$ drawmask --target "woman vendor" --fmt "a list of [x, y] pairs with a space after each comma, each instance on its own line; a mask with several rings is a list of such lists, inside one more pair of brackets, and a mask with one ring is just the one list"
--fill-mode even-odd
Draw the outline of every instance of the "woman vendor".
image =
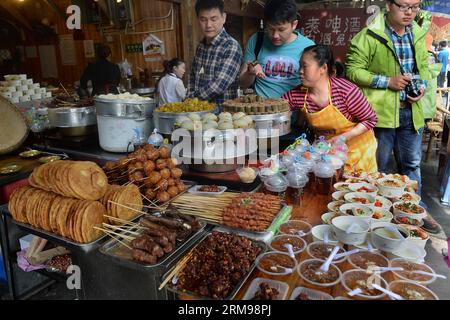
[[339, 137], [344, 137], [349, 149], [348, 159], [345, 165], [344, 171], [352, 171], [361, 170], [371, 173], [377, 171], [376, 156], [377, 143], [372, 129], [377, 124], [377, 117], [373, 109], [357, 86], [345, 79], [332, 76], [334, 64], [333, 54], [327, 46], [319, 45], [315, 45], [305, 48], [301, 58], [300, 79], [303, 85], [286, 93], [283, 98], [289, 101], [292, 109], [300, 109], [304, 116], [301, 122], [305, 119], [316, 136], [324, 136], [328, 139], [333, 141]]

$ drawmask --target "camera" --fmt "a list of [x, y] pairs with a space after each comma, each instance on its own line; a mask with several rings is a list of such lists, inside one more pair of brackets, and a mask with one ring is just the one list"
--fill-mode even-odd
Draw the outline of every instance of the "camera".
[[423, 81], [420, 78], [420, 76], [415, 76], [417, 75], [413, 76], [410, 82], [406, 85], [405, 90], [406, 94], [411, 97], [414, 98], [415, 98], [421, 95], [421, 93], [420, 91], [423, 85]]

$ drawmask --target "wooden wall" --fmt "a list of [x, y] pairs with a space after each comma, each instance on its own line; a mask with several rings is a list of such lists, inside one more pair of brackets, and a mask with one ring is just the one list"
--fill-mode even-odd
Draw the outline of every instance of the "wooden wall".
[[[127, 30], [101, 29], [98, 25], [90, 24], [83, 24], [80, 32], [75, 32], [67, 29], [65, 17], [52, 8], [46, 0], [26, 0], [22, 3], [15, 0], [0, 0], [0, 15], [22, 27], [23, 39], [17, 39], [14, 46], [10, 42], [7, 46], [0, 42], [0, 48], [8, 48], [12, 49], [16, 46], [30, 46], [55, 45], [58, 73], [58, 79], [44, 79], [42, 76], [39, 56], [35, 58], [27, 58], [22, 63], [20, 71], [39, 81], [48, 81], [56, 84], [60, 81], [65, 85], [70, 85], [79, 79], [87, 64], [95, 59], [85, 59], [83, 40], [92, 40], [96, 43], [108, 43], [111, 47], [113, 52], [111, 60], [116, 63], [126, 59], [133, 67], [133, 74], [138, 75], [138, 67], [147, 68], [154, 72], [162, 72], [162, 60], [179, 56], [188, 62], [188, 68], [195, 53], [195, 49], [201, 37], [194, 8], [195, 0], [170, 1], [166, 0], [130, 0], [133, 5], [134, 21], [138, 22], [144, 18], [144, 21], [136, 25], [134, 30]], [[257, 29], [258, 21], [257, 17], [262, 15], [262, 9], [253, 3], [244, 11], [240, 10], [240, 0], [226, 0], [225, 4], [227, 13], [241, 17], [243, 29], [240, 37], [244, 44], [250, 35]], [[125, 45], [142, 43], [144, 33], [149, 31], [165, 43], [165, 55], [160, 57], [161, 61], [146, 62], [142, 53], [125, 53]], [[62, 66], [59, 48], [59, 35], [74, 34], [77, 64], [73, 66]], [[31, 25], [46, 18], [57, 33], [56, 37], [38, 38]], [[63, 14], [67, 7], [71, 4], [71, 0], [53, 0]], [[161, 29], [166, 30], [161, 32], [153, 32]], [[169, 16], [164, 19], [157, 19], [165, 16]], [[26, 26], [27, 21], [32, 27]], [[140, 34], [129, 34], [135, 32]]]

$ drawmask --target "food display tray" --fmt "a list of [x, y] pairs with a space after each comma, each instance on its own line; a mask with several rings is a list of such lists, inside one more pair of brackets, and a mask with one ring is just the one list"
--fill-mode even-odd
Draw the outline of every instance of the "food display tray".
[[155, 264], [148, 264], [134, 260], [133, 261], [132, 255], [132, 251], [128, 248], [115, 239], [108, 241], [101, 246], [99, 252], [109, 257], [113, 261], [125, 266], [137, 269], [143, 269], [148, 270], [167, 266], [171, 261], [184, 252], [184, 248], [192, 242], [199, 238], [204, 231], [206, 225], [203, 221], [199, 221], [201, 226], [199, 230], [194, 233], [184, 241], [179, 244], [177, 240], [177, 245], [174, 251], [165, 255], [162, 259]]
[[191, 187], [188, 192], [196, 195], [205, 196], [218, 196], [224, 193], [227, 189], [227, 187], [225, 186], [218, 186], [219, 190], [218, 192], [212, 192], [198, 191], [203, 187], [208, 185], [197, 185], [192, 187]]
[[[100, 237], [92, 242], [88, 243], [81, 243], [75, 242], [71, 239], [66, 238], [57, 234], [33, 227], [33, 226], [16, 221], [11, 217], [11, 220], [21, 229], [29, 233], [48, 240], [51, 242], [62, 246], [69, 250], [75, 250], [87, 253], [92, 251], [98, 248], [102, 242], [106, 239], [107, 235], [105, 233]], [[139, 216], [135, 218], [136, 220]]]
[[207, 220], [208, 223], [218, 227], [220, 231], [235, 233], [249, 238], [255, 240], [262, 241], [268, 243], [278, 230], [279, 226], [290, 218], [293, 208], [284, 203], [282, 203], [280, 210], [275, 216], [271, 223], [265, 231], [254, 232], [243, 229], [228, 226], [218, 223]]
[[[258, 256], [266, 252], [267, 250], [267, 246], [264, 242], [256, 240], [250, 238], [257, 246], [261, 248], [261, 251], [252, 264], [248, 273], [241, 280], [229, 294], [222, 300], [230, 300], [234, 299], [237, 294], [246, 282], [252, 273], [256, 266]], [[202, 296], [197, 293], [177, 288], [175, 284], [174, 285], [171, 279], [167, 284], [165, 288], [170, 291], [176, 294], [183, 295], [188, 295], [196, 299], [205, 300], [218, 300], [210, 297]], [[214, 228], [203, 235], [199, 241], [198, 244], [202, 243], [207, 237], [215, 231], [220, 232], [227, 233], [231, 233], [222, 229], [218, 228]], [[172, 271], [176, 267], [174, 266], [167, 271], [164, 275], [162, 279], [165, 279]], [[192, 246], [185, 251], [186, 255], [192, 250]]]

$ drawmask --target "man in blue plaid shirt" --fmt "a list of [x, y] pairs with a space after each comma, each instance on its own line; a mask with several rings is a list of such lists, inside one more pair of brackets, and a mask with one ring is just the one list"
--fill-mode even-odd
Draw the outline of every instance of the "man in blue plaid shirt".
[[223, 0], [197, 0], [195, 7], [200, 27], [204, 37], [198, 46], [189, 77], [187, 97], [196, 98], [216, 103], [220, 106], [224, 100], [233, 99], [237, 97], [237, 93], [239, 81], [239, 73], [243, 58], [242, 50], [238, 42], [227, 33], [223, 27], [226, 20], [226, 14], [224, 11], [224, 4]]

